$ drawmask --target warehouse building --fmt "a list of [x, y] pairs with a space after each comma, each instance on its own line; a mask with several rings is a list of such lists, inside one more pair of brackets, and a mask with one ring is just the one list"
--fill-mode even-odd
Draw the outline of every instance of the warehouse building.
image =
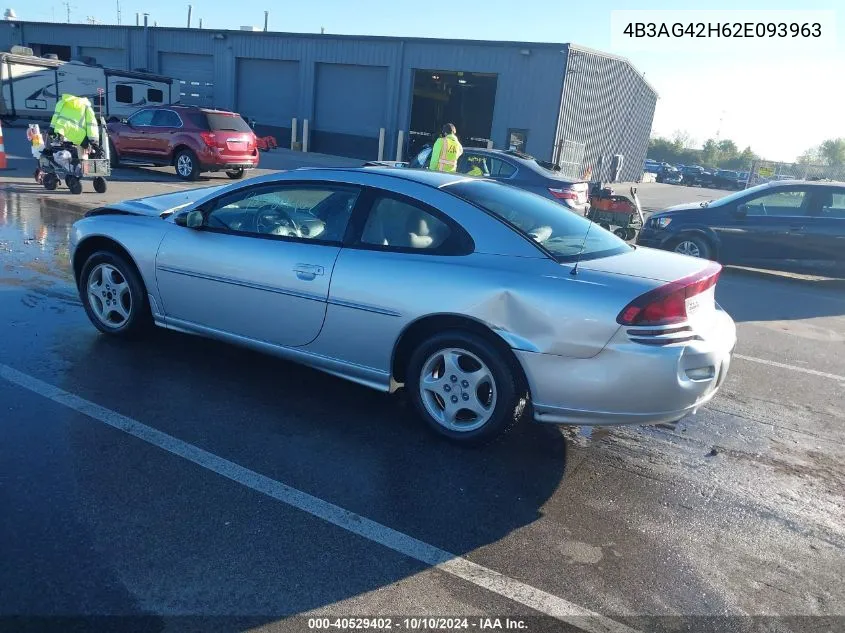
[[624, 155], [620, 179], [633, 181], [641, 175], [657, 97], [656, 92], [627, 60], [570, 44], [559, 44], [297, 34], [223, 30], [20, 22], [1, 22], [0, 49], [9, 50], [12, 45], [28, 46], [38, 55], [53, 54], [64, 60], [81, 59], [118, 69], [143, 69], [178, 79], [182, 103], [234, 110], [257, 121], [257, 132], [274, 134], [282, 145], [290, 145], [293, 118], [298, 121], [300, 139], [304, 119], [309, 123], [309, 150], [370, 159], [377, 157], [380, 132], [384, 128], [385, 158], [394, 158], [400, 146], [404, 157], [414, 154], [447, 121], [455, 123], [465, 145], [512, 147], [561, 165], [565, 172], [577, 175], [591, 165], [594, 177], [607, 177], [612, 155]]

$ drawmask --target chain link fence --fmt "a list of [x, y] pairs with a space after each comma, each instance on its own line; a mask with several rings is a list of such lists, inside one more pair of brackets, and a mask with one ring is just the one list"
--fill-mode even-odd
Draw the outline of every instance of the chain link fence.
[[784, 163], [771, 161], [759, 160], [753, 163], [748, 182], [749, 187], [767, 182], [781, 180], [824, 180], [845, 181], [845, 166], [814, 165], [797, 163]]

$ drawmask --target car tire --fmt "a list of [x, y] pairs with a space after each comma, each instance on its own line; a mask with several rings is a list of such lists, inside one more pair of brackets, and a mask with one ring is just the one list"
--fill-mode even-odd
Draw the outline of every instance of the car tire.
[[183, 149], [178, 152], [174, 159], [174, 164], [177, 176], [184, 180], [192, 181], [197, 179], [200, 173], [199, 163], [195, 153], [188, 149]]
[[109, 139], [109, 151], [110, 165], [112, 168], [116, 168], [120, 166], [120, 158], [118, 153], [112, 141]]
[[234, 180], [243, 178], [245, 172], [244, 168], [235, 168], [237, 169], [227, 170], [225, 173], [229, 178]]
[[59, 183], [59, 179], [55, 174], [51, 173], [47, 173], [42, 175], [42, 184], [46, 190], [53, 191], [57, 189]]
[[627, 240], [628, 238], [628, 230], [624, 228], [618, 228], [613, 231], [613, 232], [616, 236], [623, 240]]
[[414, 351], [408, 363], [405, 388], [418, 414], [435, 433], [457, 444], [469, 446], [483, 444], [499, 437], [520, 422], [525, 414], [527, 395], [520, 387], [519, 375], [513, 360], [506, 357], [482, 336], [462, 330], [453, 330], [436, 334], [423, 341]]
[[710, 259], [712, 253], [712, 249], [708, 241], [703, 237], [696, 235], [682, 235], [672, 243], [672, 250], [677, 253], [703, 259]]
[[136, 337], [148, 330], [152, 320], [146, 289], [134, 265], [119, 255], [110, 251], [97, 251], [90, 256], [83, 266], [78, 282], [79, 295], [89, 319], [96, 328], [105, 334], [125, 338]]
[[93, 187], [96, 193], [102, 194], [106, 192], [107, 188], [107, 181], [102, 177], [98, 176], [93, 179]]

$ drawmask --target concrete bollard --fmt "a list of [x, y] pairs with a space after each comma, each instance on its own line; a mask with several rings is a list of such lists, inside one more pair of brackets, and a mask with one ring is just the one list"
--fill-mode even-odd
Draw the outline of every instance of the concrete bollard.
[[380, 128], [379, 134], [378, 147], [378, 156], [377, 160], [382, 162], [384, 152], [385, 132], [385, 128]]
[[292, 117], [291, 138], [291, 142], [290, 149], [295, 151], [297, 140], [297, 119]]
[[302, 145], [302, 152], [308, 152], [309, 140], [309, 120], [305, 118], [303, 122]]
[[397, 136], [397, 143], [396, 162], [402, 162], [403, 158], [404, 130], [399, 130]]
[[493, 141], [489, 139], [487, 141], [487, 148], [488, 150], [492, 150], [493, 148]]

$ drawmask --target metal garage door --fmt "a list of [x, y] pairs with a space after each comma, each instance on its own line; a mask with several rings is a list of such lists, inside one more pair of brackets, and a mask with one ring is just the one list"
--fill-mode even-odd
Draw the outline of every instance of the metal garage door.
[[317, 70], [315, 115], [314, 130], [365, 136], [378, 136], [379, 128], [385, 125], [386, 94], [387, 88], [387, 68], [380, 66], [366, 66], [320, 63]]
[[297, 109], [299, 98], [299, 62], [239, 58], [237, 70], [237, 111], [243, 115], [253, 118], [258, 124], [273, 126], [290, 127], [292, 118], [297, 116]]
[[[160, 74], [171, 77], [178, 81], [181, 104], [208, 107], [214, 107], [214, 89], [213, 80], [214, 70], [213, 57], [209, 55], [174, 53], [160, 53], [159, 66]], [[177, 87], [176, 81], [173, 89]]]
[[97, 64], [107, 68], [120, 69], [127, 70], [125, 49], [93, 47], [80, 47], [80, 56], [85, 57], [91, 57], [95, 59]]

